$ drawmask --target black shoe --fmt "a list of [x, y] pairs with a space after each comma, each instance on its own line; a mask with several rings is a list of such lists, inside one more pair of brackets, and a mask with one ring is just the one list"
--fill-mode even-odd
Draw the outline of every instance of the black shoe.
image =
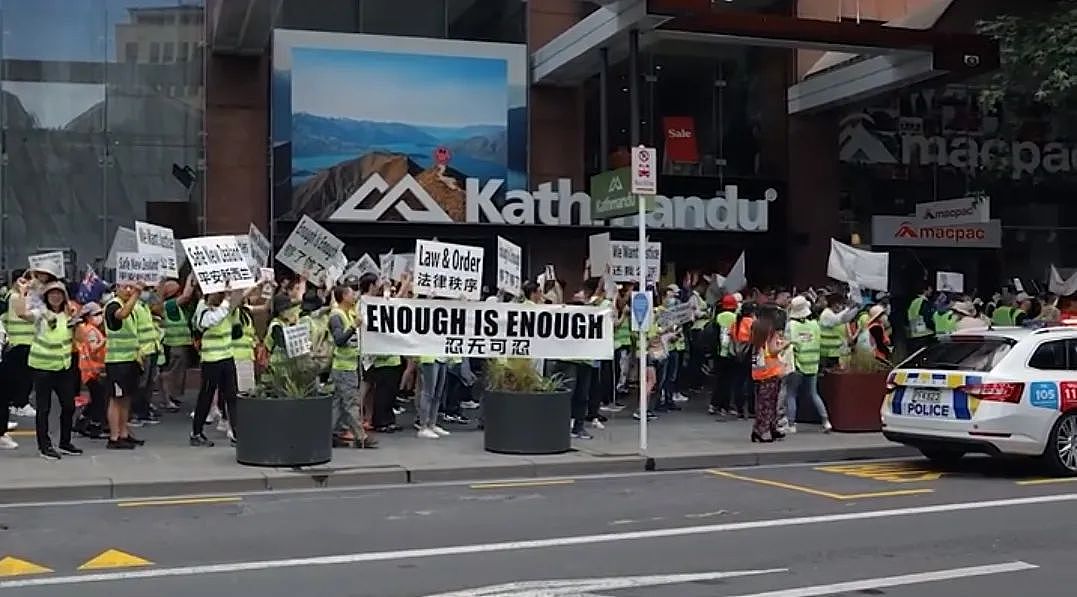
[[776, 430], [772, 430], [771, 433], [771, 437], [776, 440], [781, 440], [785, 438], [786, 436], [785, 434], [780, 432]]
[[585, 428], [579, 430], [575, 430], [571, 432], [571, 437], [575, 439], [584, 440], [590, 440], [594, 437], [588, 433]]
[[681, 411], [682, 407], [672, 402], [668, 402], [670, 403], [665, 404], [665, 408], [669, 411]]
[[61, 459], [60, 453], [55, 450], [52, 446], [49, 446], [40, 450], [40, 456], [44, 459], [48, 460], [57, 461]]
[[120, 439], [120, 440], [131, 444], [135, 446], [141, 446], [147, 443], [143, 440], [138, 439], [134, 436], [129, 434], [128, 436]]
[[69, 444], [60, 444], [58, 447], [60, 452], [67, 455], [79, 455], [83, 454], [83, 450], [77, 447], [72, 444], [68, 443]]
[[189, 441], [189, 445], [193, 447], [213, 447], [214, 443], [207, 438], [204, 434], [201, 434], [196, 436], [194, 435], [190, 436]]
[[753, 431], [751, 434], [751, 442], [754, 443], [758, 442], [763, 443], [771, 443], [775, 441], [774, 438], [764, 438], [755, 432]]
[[606, 423], [609, 419], [605, 416], [600, 414], [597, 416], [597, 420], [602, 423]]
[[127, 442], [122, 439], [118, 440], [112, 440], [110, 438], [106, 444], [106, 449], [113, 450], [132, 450], [135, 448], [134, 444]]
[[150, 412], [150, 414], [142, 416], [138, 418], [144, 425], [155, 425], [160, 424], [161, 420], [160, 416], [155, 413]]

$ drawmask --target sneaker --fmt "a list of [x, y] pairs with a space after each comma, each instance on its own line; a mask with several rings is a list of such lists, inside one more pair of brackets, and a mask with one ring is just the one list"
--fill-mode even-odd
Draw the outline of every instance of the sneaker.
[[171, 413], [175, 413], [179, 412], [181, 408], [181, 404], [173, 399], [169, 399], [166, 403], [164, 407], [164, 411]]
[[160, 424], [161, 420], [160, 416], [152, 412], [147, 415], [142, 416], [138, 418], [144, 425], [155, 425]]
[[226, 431], [226, 435], [230, 442], [234, 445], [237, 441], [235, 433], [230, 424], [229, 424]]
[[430, 428], [435, 434], [441, 437], [451, 436], [450, 432], [440, 427], [440, 426], [435, 425]]
[[471, 410], [477, 409], [481, 406], [477, 401], [470, 400], [460, 402], [460, 408]]
[[189, 445], [192, 447], [213, 447], [214, 443], [207, 438], [203, 433], [197, 436], [193, 435], [189, 437]]
[[12, 416], [28, 418], [32, 418], [36, 417], [36, 409], [31, 405], [27, 404], [26, 406], [19, 408], [11, 407], [10, 412]]
[[17, 429], [19, 425], [17, 422], [13, 421], [9, 421], [7, 424], [7, 430], [5, 431], [12, 431]]
[[463, 418], [461, 415], [450, 414], [448, 413], [443, 413], [441, 416], [442, 420], [448, 423], [460, 423]]
[[121, 440], [112, 440], [110, 438], [106, 444], [106, 449], [111, 450], [132, 450], [136, 447], [134, 444]]
[[674, 394], [673, 398], [672, 398], [674, 402], [679, 402], [681, 403], [689, 401], [689, 398], [678, 392]]
[[605, 425], [603, 423], [600, 419], [596, 418], [591, 421], [591, 424], [594, 429], [596, 429], [600, 430], [605, 429]]
[[590, 440], [594, 437], [588, 433], [585, 429], [580, 429], [578, 430], [574, 430], [571, 434], [572, 438], [582, 440]]
[[831, 432], [833, 428], [832, 425], [829, 420], [825, 419], [823, 421], [823, 433], [827, 433]]
[[140, 428], [144, 426], [144, 422], [138, 418], [133, 418], [128, 421], [128, 427]]
[[788, 425], [785, 427], [783, 432], [787, 434], [795, 434], [797, 433], [797, 429], [795, 424], [791, 424], [793, 425]]
[[713, 405], [708, 405], [707, 410], [707, 414], [711, 416], [716, 415], [718, 411], [717, 410]]
[[135, 446], [141, 446], [145, 444], [145, 441], [138, 439], [134, 436], [130, 434], [126, 437], [119, 440], [131, 444]]
[[216, 431], [223, 433], [227, 432], [229, 428], [228, 420], [221, 418], [217, 420], [215, 427]]
[[40, 456], [44, 459], [53, 461], [57, 461], [61, 459], [60, 453], [56, 451], [53, 447], [50, 446], [40, 451]]
[[413, 430], [417, 431], [417, 432], [423, 429], [423, 428], [419, 423], [417, 419], [413, 424], [412, 426]]
[[441, 436], [432, 429], [430, 428], [422, 428], [417, 432], [417, 437], [423, 439], [440, 439]]
[[398, 406], [394, 407], [393, 411], [396, 416], [400, 416], [406, 413], [406, 409], [404, 407]]
[[77, 447], [72, 444], [60, 444], [58, 448], [61, 453], [68, 455], [79, 455], [83, 454], [83, 450]]
[[9, 436], [5, 435], [0, 436], [0, 450], [14, 450], [18, 448], [18, 443]]
[[[647, 417], [648, 421], [652, 421], [657, 419], [658, 415], [652, 411], [647, 411]], [[637, 421], [640, 420], [639, 412], [637, 411], [633, 413], [632, 418]]]

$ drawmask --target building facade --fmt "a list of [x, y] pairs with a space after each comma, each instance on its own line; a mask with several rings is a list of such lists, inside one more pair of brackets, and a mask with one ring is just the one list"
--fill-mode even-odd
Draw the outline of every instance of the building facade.
[[[348, 256], [410, 250], [417, 236], [495, 247], [498, 234], [522, 245], [528, 275], [552, 263], [566, 280], [582, 276], [589, 235], [600, 231], [633, 239], [633, 220], [598, 221], [590, 216], [591, 176], [626, 165], [630, 146], [657, 146], [661, 163], [657, 206], [648, 219], [651, 238], [661, 241], [669, 278], [693, 269], [724, 270], [745, 250], [751, 278], [761, 283], [821, 284], [831, 238], [892, 251], [892, 278], [911, 285], [937, 270], [961, 271], [985, 289], [1015, 275], [1041, 280], [1047, 263], [1067, 266], [1069, 203], [1077, 161], [1069, 115], [1036, 113], [1007, 104], [982, 108], [978, 87], [999, 64], [998, 45], [975, 33], [977, 21], [1015, 8], [999, 0], [541, 0], [204, 0], [88, 0], [72, 11], [64, 0], [2, 0], [5, 128], [0, 206], [5, 267], [16, 267], [39, 246], [74, 248], [82, 262], [105, 258], [116, 227], [140, 218], [175, 227], [177, 234], [244, 232], [252, 221], [280, 242], [302, 216], [311, 216], [348, 242]], [[924, 225], [913, 216], [918, 204], [964, 198], [986, 205], [987, 222], [962, 223], [969, 233]], [[65, 42], [45, 48], [33, 41], [62, 34]]]

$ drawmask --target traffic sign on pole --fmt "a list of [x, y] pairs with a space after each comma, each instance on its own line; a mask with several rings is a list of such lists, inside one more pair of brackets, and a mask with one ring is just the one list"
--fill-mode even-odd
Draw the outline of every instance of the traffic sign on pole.
[[657, 152], [655, 148], [640, 146], [632, 149], [631, 162], [631, 193], [639, 195], [657, 195], [657, 181], [658, 175]]

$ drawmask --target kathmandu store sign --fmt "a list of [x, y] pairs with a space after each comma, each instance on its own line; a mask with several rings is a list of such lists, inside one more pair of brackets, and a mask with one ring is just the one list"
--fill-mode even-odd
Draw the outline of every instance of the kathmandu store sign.
[[[378, 173], [370, 175], [362, 184], [328, 219], [334, 222], [371, 222], [400, 221], [418, 223], [451, 223], [564, 226], [604, 226], [603, 222], [591, 219], [591, 197], [586, 192], [573, 192], [571, 179], [559, 178], [555, 191], [553, 183], [540, 184], [536, 191], [510, 190], [504, 193], [504, 199], [497, 198], [504, 184], [504, 180], [492, 179], [483, 184], [477, 179], [467, 178], [463, 189], [454, 189], [453, 200], [463, 205], [464, 219], [453, 219], [442, 205], [410, 174], [391, 185]], [[761, 198], [742, 198], [736, 185], [726, 185], [724, 192], [709, 198], [659, 195], [654, 198], [654, 209], [648, 213], [648, 227], [654, 229], [752, 232], [767, 232], [770, 203], [777, 201], [778, 193], [774, 188], [767, 189]], [[635, 216], [611, 219], [609, 227], [635, 227]]]
[[900, 216], [874, 216], [872, 220], [872, 246], [879, 246], [962, 248], [1001, 248], [1001, 220], [995, 219], [980, 223], [967, 223], [955, 225], [940, 225], [935, 222]]

